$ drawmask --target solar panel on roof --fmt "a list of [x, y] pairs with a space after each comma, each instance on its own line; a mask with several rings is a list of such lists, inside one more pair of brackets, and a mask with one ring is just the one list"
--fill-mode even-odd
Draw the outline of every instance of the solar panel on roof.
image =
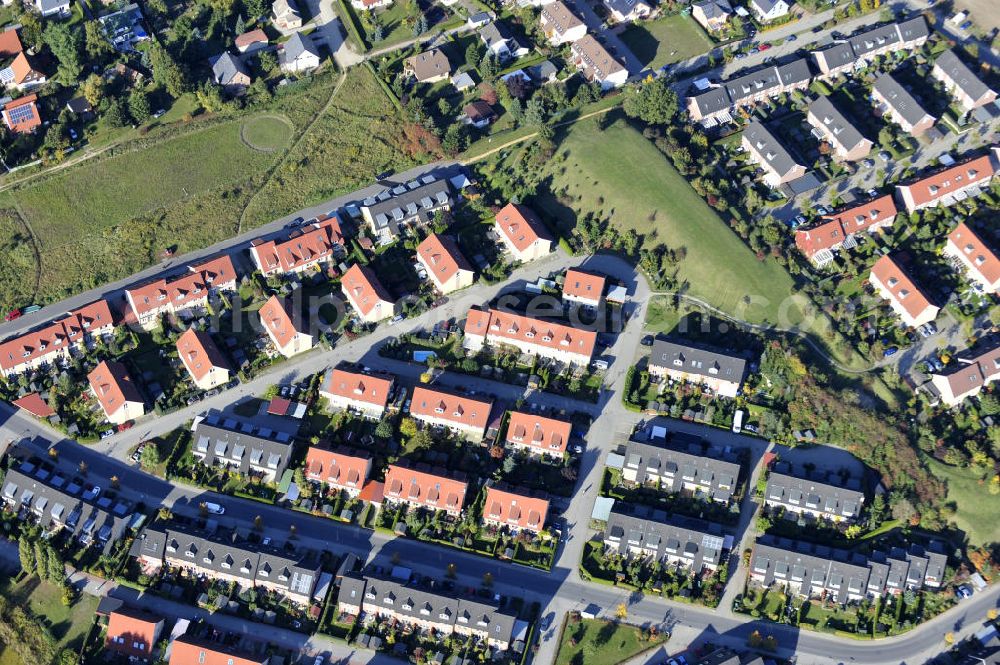
[[19, 124], [32, 119], [35, 117], [34, 109], [31, 104], [26, 104], [7, 110], [12, 124]]

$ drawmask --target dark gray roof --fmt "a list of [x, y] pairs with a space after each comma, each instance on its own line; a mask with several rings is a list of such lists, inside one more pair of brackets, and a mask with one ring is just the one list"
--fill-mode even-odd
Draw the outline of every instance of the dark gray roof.
[[220, 85], [226, 85], [231, 83], [234, 77], [238, 74], [248, 75], [246, 70], [241, 60], [228, 52], [209, 58], [212, 69], [214, 82]]
[[840, 477], [833, 474], [820, 477], [811, 477], [805, 473], [794, 475], [788, 465], [780, 465], [770, 473], [765, 491], [765, 500], [790, 506], [794, 506], [833, 517], [839, 517], [851, 520], [858, 518], [865, 498], [857, 479], [849, 479], [845, 486]]
[[890, 74], [886, 73], [878, 77], [873, 86], [892, 108], [908, 122], [914, 125], [929, 115], [920, 105], [918, 101]]
[[834, 105], [828, 97], [820, 96], [809, 105], [809, 110], [828, 132], [833, 135], [835, 141], [849, 151], [866, 139], [861, 133]]
[[207, 465], [224, 464], [245, 474], [252, 470], [268, 471], [279, 478], [286, 469], [293, 451], [294, 439], [288, 432], [276, 431], [233, 416], [212, 411], [204, 415], [192, 428], [193, 435], [192, 452]]
[[372, 219], [375, 233], [386, 231], [395, 236], [400, 225], [414, 220], [427, 221], [431, 212], [452, 205], [451, 188], [446, 180], [440, 180], [431, 175], [426, 175], [420, 179], [386, 188], [378, 194], [365, 199], [362, 203], [361, 210]]
[[818, 50], [812, 52], [812, 56], [817, 62], [821, 60], [826, 63], [828, 69], [836, 69], [845, 66], [853, 65], [856, 60], [852, 47], [848, 42], [838, 42], [826, 48]]
[[770, 67], [743, 75], [724, 83], [726, 89], [733, 104], [739, 104], [743, 99], [760, 94], [771, 94], [767, 91], [778, 88], [780, 84], [776, 67]]
[[[744, 130], [744, 137], [773, 171], [782, 176], [786, 174], [796, 167], [797, 163], [791, 154], [765, 126], [754, 119]], [[717, 374], [722, 372], [719, 367]], [[700, 358], [693, 361], [699, 362]], [[700, 371], [697, 373], [706, 374]]]
[[293, 60], [305, 53], [310, 54], [318, 58], [319, 53], [314, 44], [311, 37], [304, 37], [301, 33], [297, 32], [285, 43], [284, 50], [286, 60]]
[[709, 115], [728, 109], [732, 105], [726, 87], [721, 86], [712, 88], [691, 97], [703, 117]]
[[634, 7], [638, 4], [649, 6], [649, 2], [645, 0], [604, 0], [605, 4], [614, 11], [624, 16], [628, 16], [633, 11]]
[[533, 78], [544, 81], [553, 78], [558, 74], [558, 70], [552, 62], [548, 60], [545, 60], [537, 65], [535, 65], [528, 67], [528, 72]]
[[761, 14], [766, 14], [770, 12], [777, 4], [779, 0], [752, 0], [752, 3]]
[[981, 80], [972, 71], [958, 56], [953, 49], [941, 53], [935, 62], [935, 66], [940, 68], [950, 79], [958, 87], [973, 100], [977, 100], [991, 92], [990, 88]]
[[704, 567], [716, 567], [721, 561], [724, 536], [720, 525], [651, 509], [641, 505], [622, 507], [616, 505], [610, 514], [604, 533], [605, 545], [616, 549], [620, 554], [627, 555], [637, 549], [656, 560], [661, 561], [669, 557], [681, 557], [690, 569], [700, 572]]
[[665, 441], [646, 442], [628, 441], [625, 445], [625, 469], [635, 471], [637, 483], [644, 484], [649, 476], [657, 477], [666, 492], [673, 493], [681, 491], [685, 484], [696, 485], [702, 492], [715, 501], [728, 502], [736, 488], [741, 466], [732, 455], [713, 449], [699, 439], [688, 440], [675, 434], [669, 443]]
[[920, 39], [926, 39], [930, 34], [926, 21], [922, 15], [918, 15], [898, 24], [898, 31], [903, 41], [912, 41]]
[[893, 45], [901, 41], [895, 23], [873, 28], [854, 35], [847, 40], [853, 51], [856, 59], [863, 59], [870, 53]]
[[700, 0], [697, 2], [693, 3], [693, 7], [700, 7], [706, 18], [711, 19], [731, 15], [733, 12], [732, 8], [727, 0]]
[[738, 383], [742, 381], [746, 366], [745, 359], [708, 346], [669, 340], [657, 340], [652, 349], [649, 363], [651, 367], [662, 367], [708, 377], [726, 380]]
[[495, 21], [491, 21], [479, 29], [480, 36], [485, 43], [491, 47], [502, 42], [506, 42], [511, 39], [511, 35], [505, 24]]
[[812, 75], [806, 58], [799, 58], [780, 65], [776, 67], [778, 78], [783, 86], [789, 86], [798, 84], [807, 83], [811, 80]]

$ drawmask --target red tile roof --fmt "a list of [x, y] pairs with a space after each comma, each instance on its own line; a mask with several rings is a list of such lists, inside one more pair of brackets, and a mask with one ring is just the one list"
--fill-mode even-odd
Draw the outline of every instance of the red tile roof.
[[258, 42], [262, 42], [266, 43], [269, 41], [264, 30], [260, 29], [250, 31], [246, 32], [236, 37], [234, 41], [235, 46], [238, 48], [246, 47]]
[[24, 50], [20, 39], [16, 29], [8, 29], [0, 32], [0, 59], [6, 59], [13, 58]]
[[970, 183], [975, 182], [985, 177], [993, 175], [995, 171], [991, 155], [987, 154], [953, 166], [913, 182], [907, 185], [898, 185], [899, 190], [909, 190], [916, 206], [921, 206], [939, 200], [947, 195], [967, 187]]
[[102, 361], [93, 371], [88, 374], [89, 385], [96, 395], [101, 406], [105, 413], [109, 417], [116, 412], [127, 402], [144, 402], [141, 393], [133, 382], [126, 368], [122, 363], [114, 361]]
[[392, 305], [391, 297], [370, 268], [354, 264], [347, 271], [342, 278], [341, 285], [342, 291], [349, 299], [353, 307], [359, 311], [362, 315], [366, 315], [374, 309], [380, 300]]
[[502, 234], [520, 251], [524, 251], [534, 242], [539, 239], [551, 239], [543, 224], [534, 212], [529, 208], [520, 204], [508, 203], [496, 216], [496, 221]]
[[236, 272], [229, 255], [223, 255], [199, 265], [189, 266], [188, 273], [171, 280], [161, 279], [127, 290], [129, 296], [138, 317], [171, 303], [174, 308], [182, 308], [205, 297], [209, 288], [232, 282], [236, 280]]
[[447, 421], [458, 427], [485, 430], [489, 422], [489, 418], [492, 408], [492, 401], [482, 401], [470, 397], [428, 388], [421, 386], [415, 386], [413, 393], [410, 410], [411, 416], [431, 418]]
[[47, 418], [57, 413], [41, 397], [38, 393], [29, 393], [24, 396], [14, 401], [13, 404], [19, 408], [26, 411], [39, 418]]
[[180, 356], [189, 373], [198, 381], [205, 377], [215, 366], [229, 370], [229, 365], [209, 334], [190, 328], [178, 338], [176, 345]]
[[368, 374], [340, 369], [333, 369], [324, 388], [324, 392], [355, 401], [385, 408], [393, 385], [393, 378], [373, 376]]
[[487, 311], [470, 309], [464, 329], [466, 335], [477, 335], [508, 343], [528, 343], [547, 348], [591, 357], [596, 347], [597, 334], [595, 331], [582, 330], [563, 324], [545, 321], [518, 314], [504, 312], [494, 309]]
[[553, 418], [544, 417], [529, 413], [516, 411], [511, 411], [506, 436], [506, 442], [529, 446], [551, 454], [562, 454], [566, 449], [572, 427], [571, 423]]
[[483, 508], [483, 518], [493, 520], [512, 527], [539, 531], [543, 528], [549, 507], [549, 500], [542, 498], [529, 496], [525, 493], [507, 491], [496, 487], [488, 487]]
[[50, 323], [43, 328], [20, 336], [0, 344], [0, 369], [9, 370], [47, 355], [56, 350], [81, 342], [87, 332], [113, 326], [114, 322], [108, 303], [104, 300], [100, 300], [73, 311], [65, 318]]
[[872, 267], [871, 272], [892, 295], [892, 299], [901, 304], [904, 309], [910, 316], [915, 318], [931, 304], [924, 292], [915, 284], [906, 272], [890, 255], [884, 255]]
[[262, 325], [273, 335], [279, 347], [284, 347], [294, 340], [298, 333], [307, 334], [307, 329], [301, 316], [292, 316], [289, 311], [289, 303], [284, 299], [274, 295], [264, 304], [258, 312]]
[[971, 269], [978, 273], [980, 278], [988, 284], [995, 284], [1000, 278], [1000, 259], [992, 249], [986, 245], [980, 236], [963, 221], [949, 234], [948, 239], [955, 247], [972, 265]]
[[254, 240], [251, 251], [257, 259], [261, 270], [267, 273], [278, 270], [284, 274], [315, 262], [329, 259], [333, 254], [334, 245], [342, 245], [344, 241], [339, 220], [336, 216], [332, 217], [320, 216], [312, 223], [298, 230], [293, 231], [288, 239], [280, 241], [272, 240]]
[[292, 401], [286, 398], [279, 397], [275, 397], [270, 400], [267, 411], [271, 415], [285, 416], [288, 413], [292, 404]]
[[308, 449], [305, 464], [305, 471], [308, 478], [318, 481], [346, 487], [361, 489], [367, 478], [371, 457], [366, 453], [343, 448], [332, 450], [312, 446]]
[[362, 501], [370, 503], [381, 504], [384, 499], [384, 483], [377, 481], [369, 481], [364, 486], [358, 497]]
[[606, 282], [606, 278], [602, 275], [598, 275], [575, 269], [567, 269], [562, 291], [563, 297], [572, 297], [597, 301], [602, 297]]
[[[29, 133], [42, 124], [42, 122], [37, 104], [37, 95], [32, 94], [9, 102], [3, 108], [2, 115], [5, 123], [10, 130], [15, 133]], [[22, 117], [19, 112], [16, 122], [12, 119], [12, 113], [22, 107], [30, 107], [30, 114], [26, 114]]]
[[961, 396], [978, 389], [1000, 376], [1000, 345], [994, 341], [991, 345], [983, 349], [974, 349], [972, 353], [966, 352], [940, 373], [947, 381], [953, 397]]
[[12, 71], [14, 83], [19, 85], [23, 83], [33, 74], [40, 76], [45, 76], [38, 70], [37, 70], [31, 60], [26, 53], [23, 52], [18, 54], [10, 65]]
[[885, 195], [856, 206], [822, 217], [823, 222], [811, 228], [798, 230], [795, 235], [796, 246], [808, 257], [812, 258], [821, 250], [833, 248], [841, 244], [847, 236], [869, 230], [873, 227], [890, 224], [897, 214], [897, 210], [891, 195]]
[[127, 608], [122, 608], [109, 614], [105, 643], [107, 649], [129, 656], [148, 658], [152, 654], [159, 631], [162, 627], [163, 619], [152, 614]]
[[197, 640], [188, 636], [182, 636], [175, 639], [172, 644], [169, 665], [265, 665], [269, 659], [267, 655], [253, 656], [233, 650], [220, 644]]
[[416, 251], [418, 258], [423, 265], [434, 274], [437, 281], [441, 283], [448, 281], [460, 270], [473, 271], [472, 267], [462, 254], [454, 240], [446, 236], [440, 236], [436, 234], [431, 234], [418, 246]]
[[392, 499], [425, 505], [431, 508], [455, 511], [461, 510], [464, 505], [467, 483], [463, 480], [416, 469], [403, 464], [394, 464], [389, 466], [385, 479], [385, 497]]

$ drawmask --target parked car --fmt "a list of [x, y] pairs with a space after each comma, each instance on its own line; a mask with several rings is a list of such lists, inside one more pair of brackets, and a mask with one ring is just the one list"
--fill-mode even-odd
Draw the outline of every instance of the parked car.
[[117, 431], [122, 432], [128, 430], [134, 426], [134, 421], [127, 421], [117, 426]]
[[392, 318], [389, 323], [389, 325], [393, 325], [405, 319], [405, 316], [402, 314], [398, 314]]
[[207, 512], [212, 514], [219, 515], [224, 515], [225, 511], [224, 507], [216, 503], [212, 502], [207, 502], [204, 504]]
[[4, 320], [9, 322], [17, 319], [21, 317], [22, 313], [20, 309], [15, 309], [10, 311], [5, 315]]
[[764, 51], [768, 50], [772, 48], [770, 44], [765, 42], [759, 45], [759, 51]]
[[793, 34], [789, 36], [788, 36], [786, 40], [786, 41], [791, 42], [797, 41], [797, 35]]
[[862, 161], [863, 165], [867, 168], [872, 168], [875, 166], [875, 162], [872, 160], [868, 158], [867, 158]]
[[880, 151], [878, 154], [879, 158], [886, 162], [889, 162], [892, 158], [892, 157], [890, 153], [886, 151]]
[[102, 440], [110, 437], [114, 435], [115, 432], [114, 429], [110, 429], [105, 431], [100, 434], [100, 437]]
[[651, 335], [645, 335], [641, 340], [641, 344], [644, 346], [652, 346], [654, 342], [654, 337]]
[[973, 594], [973, 591], [971, 587], [963, 584], [955, 588], [955, 594], [957, 598], [962, 599], [970, 598]]
[[883, 355], [885, 357], [889, 357], [897, 353], [899, 349], [895, 346], [892, 346], [884, 350]]

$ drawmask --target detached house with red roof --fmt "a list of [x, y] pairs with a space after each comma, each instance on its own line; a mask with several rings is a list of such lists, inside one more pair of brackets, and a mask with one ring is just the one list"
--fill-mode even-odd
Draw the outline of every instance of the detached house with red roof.
[[795, 242], [800, 251], [817, 267], [821, 267], [833, 261], [836, 252], [843, 248], [851, 249], [857, 245], [855, 237], [860, 232], [872, 233], [893, 226], [897, 211], [893, 198], [888, 194], [861, 204], [822, 217], [821, 223], [810, 228], [796, 230]]
[[389, 466], [385, 478], [385, 501], [403, 503], [416, 508], [425, 508], [432, 511], [443, 510], [454, 517], [460, 515], [463, 509], [468, 486], [464, 474], [450, 474], [442, 469], [433, 469], [423, 463], [412, 466], [408, 463], [402, 461]]
[[940, 308], [932, 304], [926, 294], [896, 260], [890, 255], [885, 255], [878, 260], [871, 269], [869, 280], [879, 294], [888, 301], [894, 312], [899, 315], [907, 326], [916, 328], [932, 321], [936, 318]]
[[943, 250], [943, 254], [957, 260], [965, 269], [970, 280], [981, 288], [984, 293], [996, 294], [1000, 288], [1000, 259], [995, 251], [984, 242], [981, 236], [964, 222], [962, 222], [948, 234], [948, 241]]
[[184, 634], [172, 641], [169, 665], [271, 665], [271, 657], [267, 655], [254, 655], [234, 649], [219, 642], [212, 642], [205, 640], [200, 640]]
[[208, 333], [190, 328], [179, 337], [176, 344], [179, 356], [196, 386], [203, 390], [208, 390], [227, 383], [230, 379], [230, 366]]
[[597, 333], [591, 330], [582, 330], [566, 325], [493, 309], [487, 310], [470, 309], [465, 323], [463, 346], [470, 351], [477, 352], [485, 346], [509, 346], [517, 348], [522, 352], [577, 365], [589, 365], [596, 347]]
[[15, 134], [31, 134], [43, 123], [37, 103], [37, 95], [31, 94], [9, 102], [2, 109], [3, 120], [8, 129]]
[[251, 242], [250, 253], [258, 270], [265, 276], [294, 274], [317, 268], [344, 254], [344, 240], [339, 219], [335, 217], [320, 216], [310, 223], [291, 232], [285, 240], [270, 240], [258, 239]]
[[132, 380], [126, 368], [122, 363], [114, 361], [102, 361], [88, 376], [90, 388], [96, 397], [108, 421], [116, 425], [124, 423], [142, 416], [145, 412], [145, 402], [138, 388]]
[[261, 308], [258, 312], [259, 318], [269, 337], [281, 355], [287, 358], [312, 349], [315, 341], [313, 335], [309, 332], [308, 325], [299, 313], [291, 311], [290, 305], [288, 301], [275, 295], [270, 298]]
[[473, 285], [474, 270], [462, 253], [453, 238], [432, 234], [419, 244], [416, 251], [417, 262], [424, 267], [437, 290], [445, 294]]
[[506, 249], [517, 261], [527, 262], [541, 258], [551, 252], [553, 240], [536, 214], [529, 208], [520, 204], [510, 203], [496, 215], [494, 229]]
[[941, 400], [949, 406], [956, 406], [968, 398], [978, 395], [984, 387], [1000, 379], [1000, 341], [994, 339], [986, 344], [986, 347], [966, 352], [955, 358], [952, 363], [939, 373], [931, 373], [931, 382], [940, 394]]
[[305, 464], [305, 474], [308, 479], [325, 484], [335, 490], [341, 490], [354, 497], [359, 495], [371, 472], [372, 458], [368, 453], [343, 447], [332, 450], [314, 446], [308, 448]]
[[223, 255], [209, 261], [189, 267], [185, 274], [169, 279], [163, 278], [126, 290], [126, 298], [137, 321], [144, 330], [151, 330], [158, 325], [163, 314], [174, 314], [191, 319], [207, 307], [210, 296], [226, 291], [235, 291], [237, 282], [237, 274], [229, 255]]
[[417, 420], [433, 426], [441, 426], [465, 435], [479, 441], [485, 436], [494, 402], [476, 399], [456, 393], [416, 385], [413, 391], [410, 410], [410, 415]]
[[38, 69], [34, 58], [29, 56], [24, 50], [16, 28], [9, 28], [0, 33], [0, 60], [6, 63], [0, 70], [0, 84], [23, 91], [36, 87], [45, 83], [47, 79], [45, 73]]
[[362, 321], [369, 323], [376, 323], [393, 315], [395, 306], [389, 294], [370, 268], [354, 264], [343, 276], [341, 282], [341, 290]]
[[114, 332], [115, 326], [110, 307], [106, 301], [100, 300], [73, 311], [65, 318], [50, 323], [40, 329], [18, 336], [0, 344], [0, 372], [6, 377], [16, 376], [33, 369], [49, 365], [57, 360], [72, 357], [74, 351], [80, 348], [89, 348], [98, 339], [105, 338]]
[[514, 532], [526, 530], [538, 533], [543, 529], [549, 508], [549, 500], [543, 496], [535, 496], [526, 491], [499, 485], [487, 487], [482, 518], [484, 524], [507, 528]]
[[326, 399], [332, 408], [359, 413], [369, 418], [377, 419], [383, 416], [395, 384], [395, 377], [387, 373], [377, 375], [346, 369], [333, 369], [320, 391], [320, 395]]
[[989, 154], [974, 158], [924, 177], [905, 185], [896, 185], [896, 197], [909, 213], [925, 208], [941, 205], [948, 206], [972, 196], [976, 196], [989, 185], [996, 172], [995, 164], [998, 157], [998, 148], [994, 146]]
[[531, 413], [516, 411], [510, 412], [505, 442], [507, 448], [513, 450], [522, 450], [533, 455], [547, 455], [561, 457], [566, 450], [572, 427], [570, 422], [541, 416]]
[[130, 660], [137, 660], [141, 662], [150, 662], [164, 627], [164, 619], [145, 611], [124, 607], [109, 614], [105, 640], [105, 651], [122, 656]]
[[568, 269], [565, 275], [562, 292], [562, 298], [564, 302], [571, 302], [594, 308], [598, 307], [602, 301], [606, 282], [606, 278], [602, 275], [598, 275], [577, 269]]

